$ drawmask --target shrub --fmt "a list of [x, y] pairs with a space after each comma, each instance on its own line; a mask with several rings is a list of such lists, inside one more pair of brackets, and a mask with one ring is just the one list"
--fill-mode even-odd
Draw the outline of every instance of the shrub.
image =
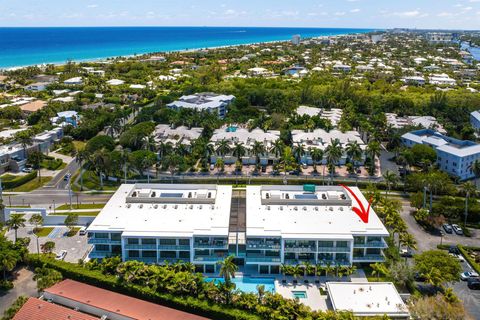
[[6, 189], [13, 189], [26, 183], [36, 178], [38, 173], [36, 172], [38, 171], [34, 171], [26, 175], [20, 176], [8, 181], [4, 181], [3, 184], [3, 188]]
[[7, 291], [13, 288], [14, 286], [12, 281], [4, 280], [0, 280], [0, 290]]
[[3, 317], [2, 316], [1, 320], [8, 320], [12, 319], [15, 315], [21, 308], [26, 302], [28, 299], [28, 297], [22, 296], [20, 296], [7, 310], [5, 310]]
[[458, 245], [458, 247], [461, 253], [476, 272], [480, 274], [480, 264], [477, 263], [470, 255], [468, 251], [471, 248], [467, 249], [461, 245]]

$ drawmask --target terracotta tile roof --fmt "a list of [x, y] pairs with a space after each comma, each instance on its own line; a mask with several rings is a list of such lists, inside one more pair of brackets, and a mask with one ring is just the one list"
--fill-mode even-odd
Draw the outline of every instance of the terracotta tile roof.
[[97, 320], [100, 319], [77, 311], [42, 300], [35, 298], [29, 298], [28, 300], [17, 313], [13, 318], [13, 320]]
[[106, 290], [72, 280], [67, 279], [49, 288], [44, 290], [45, 293], [63, 297], [83, 304], [121, 315], [134, 319], [145, 320], [205, 320], [206, 318], [160, 305], [134, 298], [114, 292]]
[[20, 106], [20, 109], [25, 112], [34, 112], [39, 110], [46, 106], [48, 104], [44, 101], [40, 100], [36, 100], [31, 102]]

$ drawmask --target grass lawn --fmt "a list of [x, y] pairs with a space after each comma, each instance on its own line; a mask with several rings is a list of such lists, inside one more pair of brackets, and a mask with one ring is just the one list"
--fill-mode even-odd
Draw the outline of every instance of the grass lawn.
[[41, 227], [36, 229], [35, 228], [34, 233], [39, 237], [45, 237], [49, 235], [50, 233], [54, 228], [55, 227]]
[[6, 206], [6, 208], [29, 208], [32, 206], [28, 205], [17, 205], [13, 206]]
[[1, 176], [2, 181], [11, 181], [18, 177], [18, 176], [13, 175], [9, 174], [5, 174]]
[[75, 140], [74, 142], [73, 140], [74, 147], [75, 145], [75, 150], [80, 150], [84, 149], [86, 143], [82, 141], [79, 141]]
[[9, 189], [4, 191], [21, 192], [29, 192], [41, 187], [47, 183], [53, 178], [51, 177], [41, 177], [41, 178], [40, 182], [38, 178], [33, 179], [30, 181], [24, 184], [13, 189]]
[[[89, 204], [90, 203], [81, 203], [77, 205], [76, 203], [72, 203], [72, 209], [102, 209], [105, 205], [105, 203], [96, 203], [98, 204], [93, 203]], [[70, 205], [68, 204], [64, 204], [56, 208], [56, 210], [70, 210]]]
[[[84, 212], [74, 212], [72, 213], [76, 213], [80, 216], [96, 216], [98, 215], [100, 211], [88, 211]], [[57, 212], [53, 213], [53, 212], [49, 214], [51, 215], [55, 215], [66, 216], [70, 213], [68, 212]]]
[[[83, 177], [84, 187], [89, 190], [102, 190], [100, 187], [100, 181], [98, 175], [91, 171], [85, 171], [83, 175]], [[118, 182], [109, 181], [106, 179], [104, 179], [103, 184], [103, 190], [115, 190], [118, 188], [119, 184]]]

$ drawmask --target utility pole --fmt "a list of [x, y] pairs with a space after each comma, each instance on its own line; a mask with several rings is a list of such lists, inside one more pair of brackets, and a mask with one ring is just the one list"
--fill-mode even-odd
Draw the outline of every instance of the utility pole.
[[72, 210], [72, 197], [71, 180], [71, 174], [68, 179], [68, 186], [69, 198], [70, 210]]
[[468, 209], [468, 199], [470, 195], [470, 193], [471, 192], [467, 191], [465, 200], [465, 204], [464, 221], [464, 227], [466, 228], [467, 223]]

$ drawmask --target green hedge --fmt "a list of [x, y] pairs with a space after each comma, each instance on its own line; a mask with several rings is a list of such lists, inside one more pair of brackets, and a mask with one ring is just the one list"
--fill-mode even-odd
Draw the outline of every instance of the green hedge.
[[22, 185], [36, 178], [38, 173], [36, 172], [38, 171], [34, 171], [30, 173], [11, 180], [3, 182], [3, 188], [6, 189], [13, 189]]
[[[458, 245], [458, 247], [461, 253], [472, 267], [476, 272], [480, 274], [480, 264], [479, 264], [472, 259], [468, 253], [468, 251], [462, 245]], [[470, 248], [473, 249], [475, 248]]]
[[107, 276], [98, 271], [86, 269], [79, 265], [66, 262], [49, 259], [43, 256], [39, 256], [31, 254], [28, 259], [28, 264], [33, 267], [40, 267], [45, 266], [56, 270], [62, 273], [63, 277], [71, 279], [88, 284], [155, 303], [214, 319], [223, 320], [261, 320], [259, 316], [249, 313], [245, 311], [229, 307], [224, 305], [211, 303], [194, 297], [182, 296], [176, 296], [169, 294], [153, 292], [147, 288], [141, 286], [121, 283], [118, 282], [116, 276]]

